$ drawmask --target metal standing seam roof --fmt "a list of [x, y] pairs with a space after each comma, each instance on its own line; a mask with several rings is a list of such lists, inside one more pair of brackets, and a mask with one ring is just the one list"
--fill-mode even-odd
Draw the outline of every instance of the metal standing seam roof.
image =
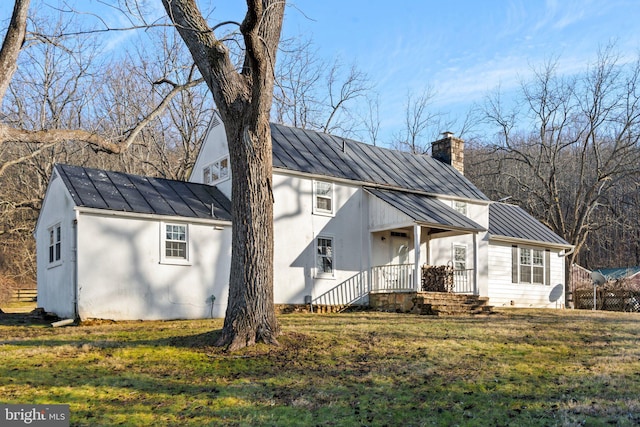
[[640, 273], [640, 266], [636, 266], [632, 267], [626, 267], [610, 268], [606, 268], [594, 270], [599, 272], [610, 280], [615, 280], [633, 277], [634, 276]]
[[271, 123], [273, 151], [273, 166], [277, 168], [386, 186], [413, 191], [487, 201], [487, 197], [474, 185], [453, 167], [426, 155], [418, 155], [374, 146], [360, 142], [319, 132], [290, 127]]
[[493, 236], [500, 236], [504, 237], [522, 239], [539, 242], [551, 243], [566, 246], [571, 246], [570, 244], [517, 205], [495, 202], [489, 203], [489, 233]]
[[400, 191], [378, 189], [365, 187], [366, 191], [406, 214], [416, 222], [429, 225], [433, 225], [440, 228], [470, 231], [484, 231], [485, 228], [453, 209], [434, 197]]
[[231, 203], [216, 187], [206, 185], [167, 179], [149, 177], [62, 164], [57, 164], [55, 168], [68, 190], [77, 206], [115, 211], [170, 216], [231, 221]]

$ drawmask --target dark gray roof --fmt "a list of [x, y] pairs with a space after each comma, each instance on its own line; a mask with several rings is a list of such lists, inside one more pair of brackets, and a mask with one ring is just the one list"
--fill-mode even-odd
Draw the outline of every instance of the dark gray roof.
[[273, 147], [273, 167], [295, 171], [389, 186], [394, 188], [425, 192], [430, 194], [447, 195], [472, 199], [489, 200], [482, 192], [453, 167], [425, 155], [419, 155], [373, 146], [352, 140], [314, 131], [299, 129], [271, 123]]
[[76, 166], [57, 164], [55, 168], [73, 198], [74, 202], [77, 206], [127, 212], [209, 219], [231, 220], [230, 201], [215, 187], [206, 185], [159, 178], [154, 178]]
[[498, 236], [521, 239], [539, 242], [543, 242], [570, 246], [570, 244], [551, 230], [518, 206], [504, 203], [493, 202], [489, 206], [489, 233], [493, 236]]
[[366, 191], [384, 201], [409, 216], [416, 222], [448, 230], [481, 231], [485, 229], [475, 222], [433, 197], [400, 191], [384, 190], [365, 187]]

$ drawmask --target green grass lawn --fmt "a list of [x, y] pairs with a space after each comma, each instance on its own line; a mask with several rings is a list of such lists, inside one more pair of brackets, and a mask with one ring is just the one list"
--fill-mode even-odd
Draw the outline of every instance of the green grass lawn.
[[279, 347], [257, 346], [229, 355], [211, 346], [222, 325], [222, 320], [105, 323], [53, 329], [45, 324], [19, 323], [15, 315], [0, 315], [0, 403], [70, 404], [71, 425], [104, 426], [119, 425], [340, 426], [386, 426], [459, 425], [500, 426], [547, 425], [630, 426], [640, 424], [640, 314], [579, 311], [513, 310], [477, 317], [435, 317], [364, 312], [333, 315], [286, 315], [279, 317], [283, 332]]

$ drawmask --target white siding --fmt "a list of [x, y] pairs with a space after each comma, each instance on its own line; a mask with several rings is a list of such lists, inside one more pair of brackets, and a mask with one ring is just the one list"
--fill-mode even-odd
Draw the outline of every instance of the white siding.
[[492, 242], [489, 246], [489, 258], [488, 262], [489, 276], [489, 292], [490, 304], [496, 306], [503, 306], [549, 308], [560, 308], [564, 306], [564, 292], [560, 293], [560, 289], [564, 290], [564, 274], [565, 262], [564, 258], [558, 256], [559, 250], [551, 250], [550, 257], [550, 285], [512, 283], [512, 245], [505, 243]]
[[[36, 243], [38, 306], [56, 314], [61, 317], [74, 317], [74, 274], [75, 270], [74, 235], [74, 225], [75, 215], [73, 202], [60, 177], [51, 180], [44, 199], [35, 232]], [[62, 236], [61, 243], [61, 262], [52, 267], [49, 263], [49, 239], [48, 228], [60, 222]]]
[[[229, 154], [224, 125], [218, 116], [219, 123], [216, 125], [211, 124], [192, 170], [189, 182], [203, 183], [203, 167]], [[231, 197], [231, 179], [216, 184], [216, 187], [230, 199]], [[229, 174], [231, 178], [231, 167], [229, 168]]]
[[[315, 298], [335, 287], [359, 272], [368, 269], [368, 239], [366, 209], [363, 205], [364, 192], [360, 187], [335, 183], [333, 197], [334, 215], [313, 214], [313, 179], [304, 177], [279, 173], [274, 173], [274, 250], [274, 298], [276, 304], [289, 303], [303, 303], [305, 295], [310, 295]], [[315, 239], [319, 236], [333, 237], [334, 241], [334, 255], [333, 262], [335, 278], [318, 278], [316, 272], [316, 256]]]
[[[160, 263], [161, 228], [159, 220], [131, 218], [83, 213], [78, 219], [78, 311], [81, 318], [105, 318], [117, 320], [134, 319], [162, 319], [224, 317], [228, 296], [228, 283], [231, 240], [231, 230], [229, 226], [217, 231], [213, 225], [189, 224], [190, 265], [172, 265]], [[212, 312], [207, 299], [212, 295], [216, 297]]]

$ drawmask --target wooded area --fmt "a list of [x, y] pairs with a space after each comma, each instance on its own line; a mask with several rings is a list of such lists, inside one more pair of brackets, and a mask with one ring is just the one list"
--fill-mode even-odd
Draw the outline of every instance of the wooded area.
[[[601, 50], [592, 64], [584, 64], [584, 72], [570, 76], [559, 75], [552, 61], [535, 71], [535, 79], [523, 83], [517, 110], [508, 108], [497, 92], [458, 123], [446, 122], [444, 116], [430, 108], [431, 91], [406, 94], [405, 130], [387, 142], [379, 139], [380, 120], [375, 85], [354, 65], [342, 63], [339, 58], [318, 58], [311, 41], [302, 38], [282, 41], [278, 56], [271, 121], [349, 136], [380, 145], [426, 154], [439, 133], [449, 129], [466, 140], [465, 174], [493, 200], [506, 199], [523, 207], [577, 248], [570, 261], [591, 268], [640, 265], [640, 143], [640, 63], [621, 60], [612, 45]], [[0, 273], [3, 287], [35, 283], [35, 257], [32, 233], [53, 164], [58, 162], [186, 180], [194, 163], [215, 104], [194, 61], [172, 26], [150, 26], [145, 31], [145, 43], [114, 53], [95, 37], [95, 28], [85, 28], [75, 13], [32, 8], [14, 75], [7, 84], [0, 115]], [[239, 59], [244, 43], [235, 24], [215, 29], [223, 34], [220, 39], [238, 39], [239, 52], [229, 52], [236, 69], [243, 67]], [[367, 99], [367, 111], [356, 111], [353, 101]]]

